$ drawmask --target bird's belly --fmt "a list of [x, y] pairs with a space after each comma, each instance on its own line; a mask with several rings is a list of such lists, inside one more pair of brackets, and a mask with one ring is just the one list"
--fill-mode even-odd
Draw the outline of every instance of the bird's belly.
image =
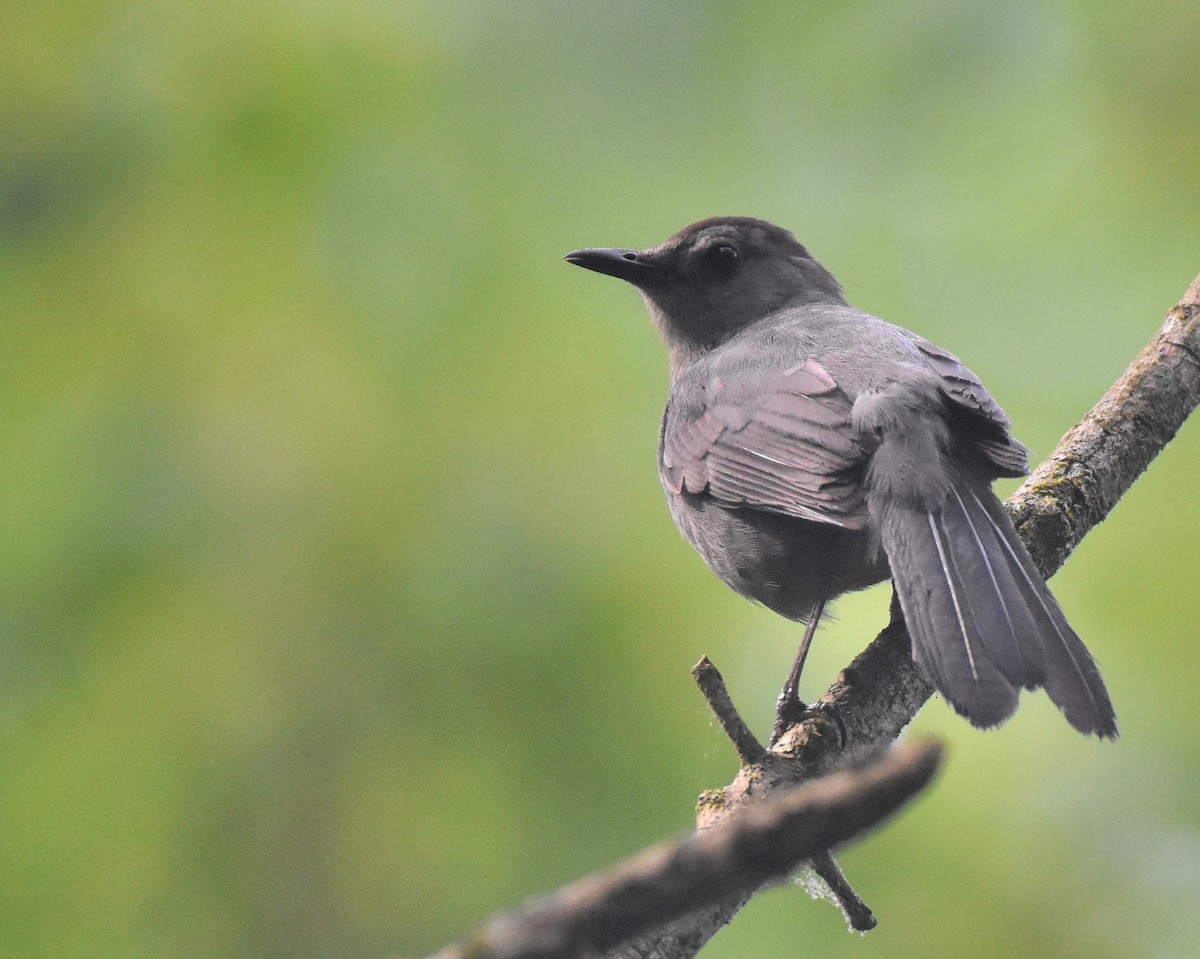
[[727, 507], [704, 495], [669, 495], [671, 512], [680, 530], [714, 572], [734, 590], [791, 619], [807, 619], [817, 601], [879, 583], [890, 576], [885, 555], [872, 545], [868, 530], [851, 530], [756, 509]]

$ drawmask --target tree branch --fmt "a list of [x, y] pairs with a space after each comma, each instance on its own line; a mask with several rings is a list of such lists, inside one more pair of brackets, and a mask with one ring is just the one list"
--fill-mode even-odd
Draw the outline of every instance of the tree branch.
[[[740, 771], [745, 775], [738, 781], [748, 785], [769, 783], [776, 774], [787, 777], [794, 768], [792, 763], [777, 764], [772, 761], [772, 754], [759, 743], [732, 703], [722, 676], [706, 656], [692, 670], [693, 677], [738, 754]], [[871, 910], [855, 891], [830, 853], [825, 849], [810, 861], [811, 868], [824, 883], [845, 917], [850, 929], [864, 933], [874, 928], [877, 922]], [[733, 796], [724, 792], [710, 791], [701, 798], [700, 828], [715, 824], [728, 814]], [[711, 810], [705, 815], [706, 798], [711, 801]]]
[[742, 767], [760, 764], [766, 760], [769, 752], [759, 742], [734, 706], [722, 676], [706, 655], [692, 669], [693, 678], [735, 749]]
[[662, 923], [711, 906], [717, 889], [724, 898], [745, 896], [770, 880], [781, 878], [820, 852], [852, 838], [886, 818], [928, 784], [940, 763], [941, 747], [931, 741], [900, 746], [865, 769], [840, 772], [779, 793], [712, 828], [695, 832], [680, 841], [648, 849], [610, 870], [584, 878], [518, 910], [493, 918], [464, 943], [439, 952], [433, 959], [565, 959], [594, 956]]

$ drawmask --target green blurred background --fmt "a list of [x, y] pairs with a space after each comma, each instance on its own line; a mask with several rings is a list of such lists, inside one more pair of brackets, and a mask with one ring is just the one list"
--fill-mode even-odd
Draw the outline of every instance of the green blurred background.
[[[591, 3], [341, 0], [163, 3], [5, 3], [0, 49], [0, 517], [0, 954], [24, 957], [364, 957], [428, 952], [485, 916], [689, 826], [696, 793], [731, 779], [735, 760], [690, 682], [688, 667], [705, 652], [722, 668], [743, 711], [763, 733], [799, 632], [722, 588], [673, 531], [654, 472], [655, 435], [666, 384], [664, 355], [632, 290], [560, 262], [575, 246], [650, 246], [694, 219], [725, 212], [763, 216], [790, 227], [844, 282], [851, 300], [958, 352], [991, 386], [1027, 443], [1044, 455], [1123, 369], [1200, 269], [1200, 84], [1197, 3]], [[977, 733], [935, 699], [913, 725], [952, 743], [945, 774], [918, 804], [841, 860], [882, 923], [867, 939], [848, 935], [837, 912], [790, 887], [761, 896], [707, 950], [710, 957], [1189, 957], [1200, 944], [1200, 711], [1197, 704], [1200, 426], [1192, 422], [1054, 581], [1056, 592], [1103, 665], [1124, 733], [1115, 745], [1077, 737], [1039, 693], [1002, 732]], [[888, 591], [843, 600], [810, 659], [804, 691], [815, 696], [883, 621]]]

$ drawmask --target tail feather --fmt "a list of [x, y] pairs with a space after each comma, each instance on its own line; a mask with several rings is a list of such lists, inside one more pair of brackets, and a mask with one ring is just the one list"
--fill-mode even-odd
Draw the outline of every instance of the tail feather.
[[988, 654], [1011, 683], [1029, 690], [1043, 684], [1045, 676], [1044, 659], [1022, 642], [1022, 637], [1036, 635], [1039, 625], [1028, 604], [1019, 600], [1021, 584], [1005, 551], [999, 550], [994, 527], [987, 516], [971, 515], [978, 501], [968, 489], [966, 500], [957, 489], [952, 489], [938, 522], [947, 528], [947, 541], [959, 545], [951, 554], [964, 582], [976, 587], [968, 590], [975, 621], [981, 628], [980, 640]]
[[971, 585], [964, 580], [955, 558], [959, 551], [951, 544], [936, 515], [903, 509], [884, 525], [883, 540], [912, 641], [914, 658], [956, 710], [978, 726], [989, 727], [1003, 722], [1016, 709], [1018, 697], [1016, 689], [981, 643]]
[[1108, 738], [1117, 737], [1115, 712], [1098, 667], [1088, 649], [1069, 624], [1059, 604], [1045, 583], [1020, 539], [1004, 506], [988, 490], [981, 495], [972, 490], [970, 494], [993, 527], [1025, 589], [1050, 628], [1038, 631], [1045, 655], [1045, 677], [1042, 683], [1051, 699], [1076, 729]]
[[982, 482], [967, 480], [954, 485], [939, 510], [888, 504], [881, 512], [881, 536], [913, 644], [914, 657], [951, 704], [977, 726], [988, 727], [1004, 722], [1016, 708], [1020, 688], [1044, 688], [1072, 725], [1083, 733], [1116, 736], [1115, 716], [1098, 669], [1038, 573], [1001, 504]]

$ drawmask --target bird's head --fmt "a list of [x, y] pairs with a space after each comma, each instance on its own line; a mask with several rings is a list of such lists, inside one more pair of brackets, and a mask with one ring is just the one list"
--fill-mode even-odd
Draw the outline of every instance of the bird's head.
[[789, 231], [761, 220], [745, 217], [722, 217], [703, 220], [682, 230], [658, 246], [640, 251], [621, 249], [581, 249], [565, 255], [567, 261], [593, 271], [624, 279], [638, 288], [671, 350], [694, 355], [710, 350], [753, 323], [788, 306], [819, 303], [844, 303], [840, 285], [807, 251]]

